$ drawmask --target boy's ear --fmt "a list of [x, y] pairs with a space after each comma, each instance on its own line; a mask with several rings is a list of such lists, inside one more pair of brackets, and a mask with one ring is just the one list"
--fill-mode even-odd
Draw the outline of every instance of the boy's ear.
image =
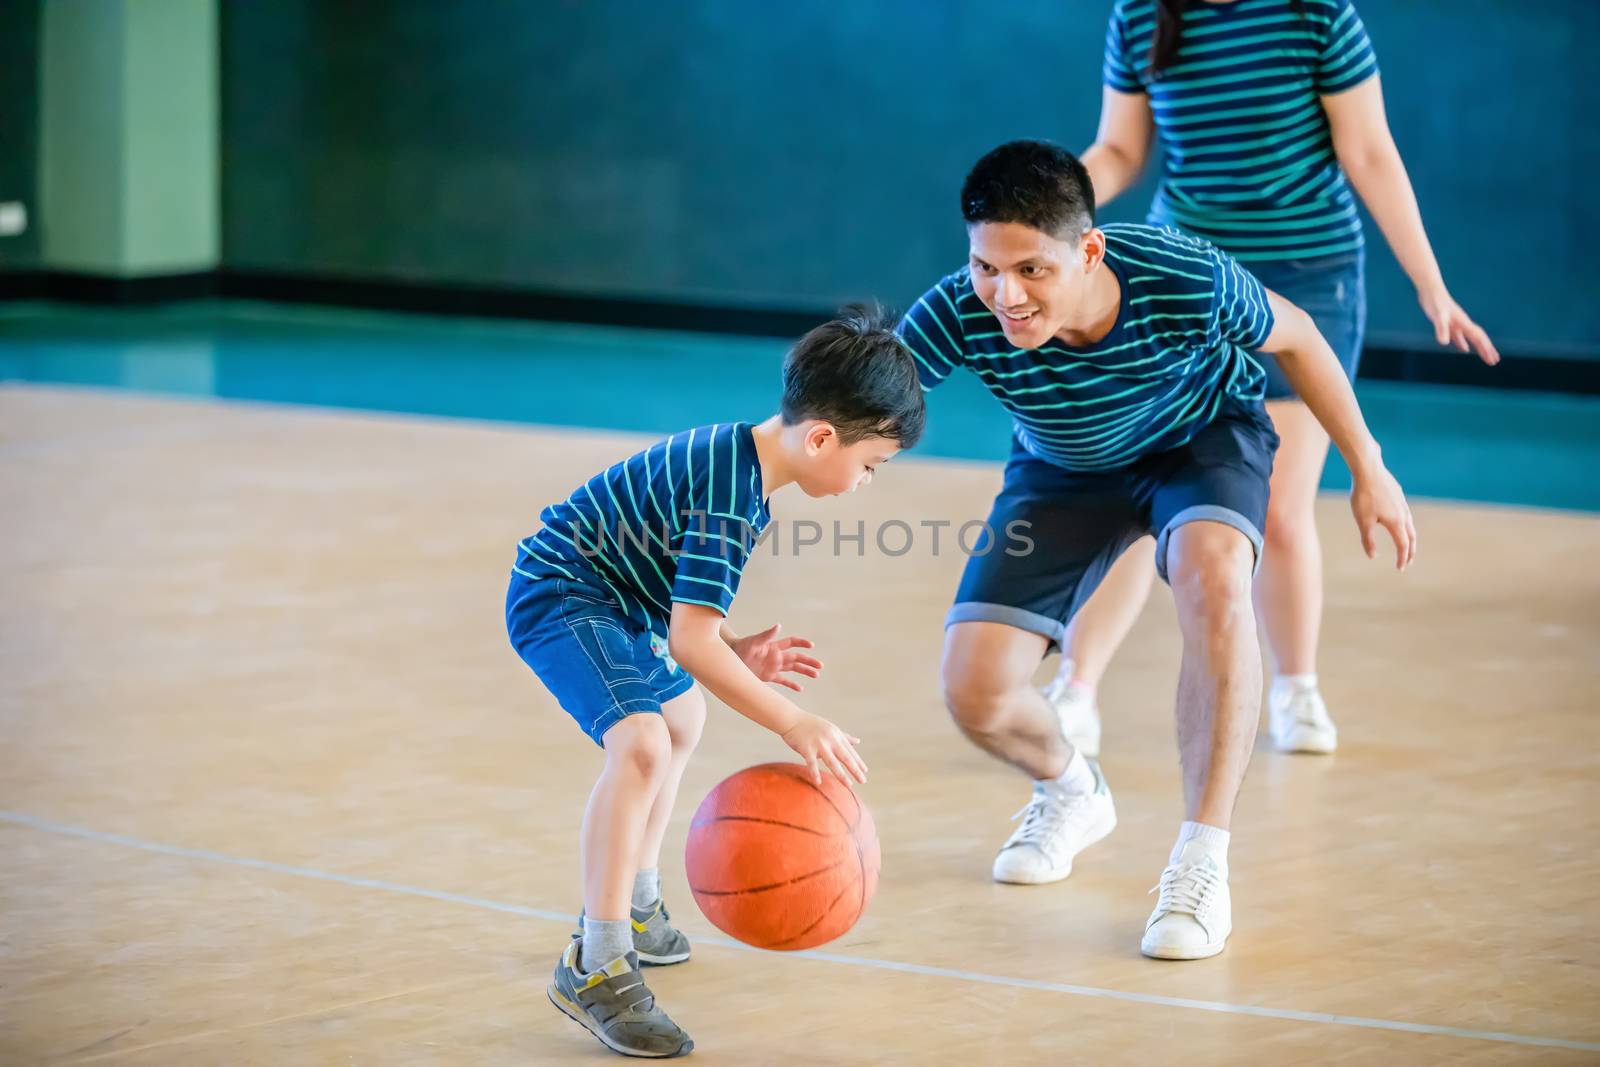
[[829, 440], [837, 438], [837, 432], [830, 424], [823, 421], [815, 421], [808, 429], [804, 439], [808, 452], [813, 453], [819, 452]]

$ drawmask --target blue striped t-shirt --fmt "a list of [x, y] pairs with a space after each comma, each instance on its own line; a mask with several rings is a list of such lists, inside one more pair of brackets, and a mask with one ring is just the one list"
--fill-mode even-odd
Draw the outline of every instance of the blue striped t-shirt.
[[1377, 74], [1377, 62], [1363, 25], [1350, 0], [1303, 0], [1298, 8], [1288, 0], [1249, 0], [1193, 4], [1184, 15], [1182, 42], [1175, 62], [1154, 79], [1149, 74], [1149, 56], [1156, 23], [1156, 0], [1118, 0], [1110, 18], [1102, 79], [1108, 87], [1123, 93], [1147, 93], [1165, 158], [1162, 180], [1147, 220], [1205, 237], [1242, 261], [1262, 261], [1314, 258], [1355, 251], [1363, 246], [1361, 226], [1350, 189], [1336, 159], [1321, 96], [1342, 92]]
[[700, 603], [727, 615], [754, 543], [770, 521], [751, 424], [737, 423], [699, 427], [673, 435], [594, 476], [562, 502], [543, 509], [541, 530], [520, 542], [515, 571], [529, 578], [561, 577], [583, 584], [616, 604], [631, 621], [666, 639], [673, 602]]
[[972, 371], [1013, 415], [1016, 436], [1032, 455], [1070, 470], [1106, 470], [1126, 465], [1143, 456], [1180, 447], [1215, 418], [1226, 397], [1252, 401], [1263, 396], [1264, 372], [1248, 351], [1259, 348], [1270, 334], [1274, 319], [1263, 286], [1233, 259], [1208, 243], [1167, 229], [1127, 224], [1105, 226], [1106, 262], [1122, 288], [1115, 325], [1102, 340], [1077, 348], [1054, 338], [1039, 349], [1015, 349], [1006, 341], [999, 322], [973, 291], [969, 267], [944, 278], [909, 310], [897, 330], [915, 356], [924, 389], [932, 388], [960, 366]]

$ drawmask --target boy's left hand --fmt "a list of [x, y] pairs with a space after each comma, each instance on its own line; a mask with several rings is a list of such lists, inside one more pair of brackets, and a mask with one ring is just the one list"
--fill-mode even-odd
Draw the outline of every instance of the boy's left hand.
[[782, 624], [775, 624], [765, 631], [730, 641], [729, 645], [750, 670], [762, 681], [781, 685], [797, 692], [802, 691], [802, 686], [784, 674], [795, 674], [813, 678], [818, 678], [823, 665], [820, 661], [802, 651], [814, 647], [810, 640], [800, 637], [777, 637]]

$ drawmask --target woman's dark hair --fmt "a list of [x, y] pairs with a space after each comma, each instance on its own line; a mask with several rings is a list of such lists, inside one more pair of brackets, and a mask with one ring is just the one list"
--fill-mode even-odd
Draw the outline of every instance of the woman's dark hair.
[[925, 423], [924, 399], [914, 358], [895, 332], [896, 319], [874, 304], [855, 304], [842, 309], [836, 318], [809, 331], [792, 347], [783, 364], [782, 420], [790, 426], [813, 418], [830, 423], [838, 432], [841, 444], [850, 445], [872, 436], [888, 437], [909, 450], [921, 437]]
[[[1152, 78], [1160, 75], [1175, 63], [1182, 45], [1183, 21], [1185, 12], [1206, 0], [1157, 0], [1157, 20], [1150, 53], [1150, 74]], [[1304, 16], [1304, 0], [1288, 0], [1296, 16]]]

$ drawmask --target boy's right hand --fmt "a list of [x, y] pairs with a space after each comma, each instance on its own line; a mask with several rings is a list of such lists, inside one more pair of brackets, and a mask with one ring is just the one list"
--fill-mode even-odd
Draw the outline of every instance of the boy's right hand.
[[820, 785], [822, 768], [826, 768], [847, 784], [851, 778], [865, 785], [867, 768], [853, 747], [860, 743], [860, 739], [847, 734], [833, 723], [818, 716], [806, 713], [795, 725], [781, 735], [783, 740], [804, 759], [811, 771], [814, 783]]

